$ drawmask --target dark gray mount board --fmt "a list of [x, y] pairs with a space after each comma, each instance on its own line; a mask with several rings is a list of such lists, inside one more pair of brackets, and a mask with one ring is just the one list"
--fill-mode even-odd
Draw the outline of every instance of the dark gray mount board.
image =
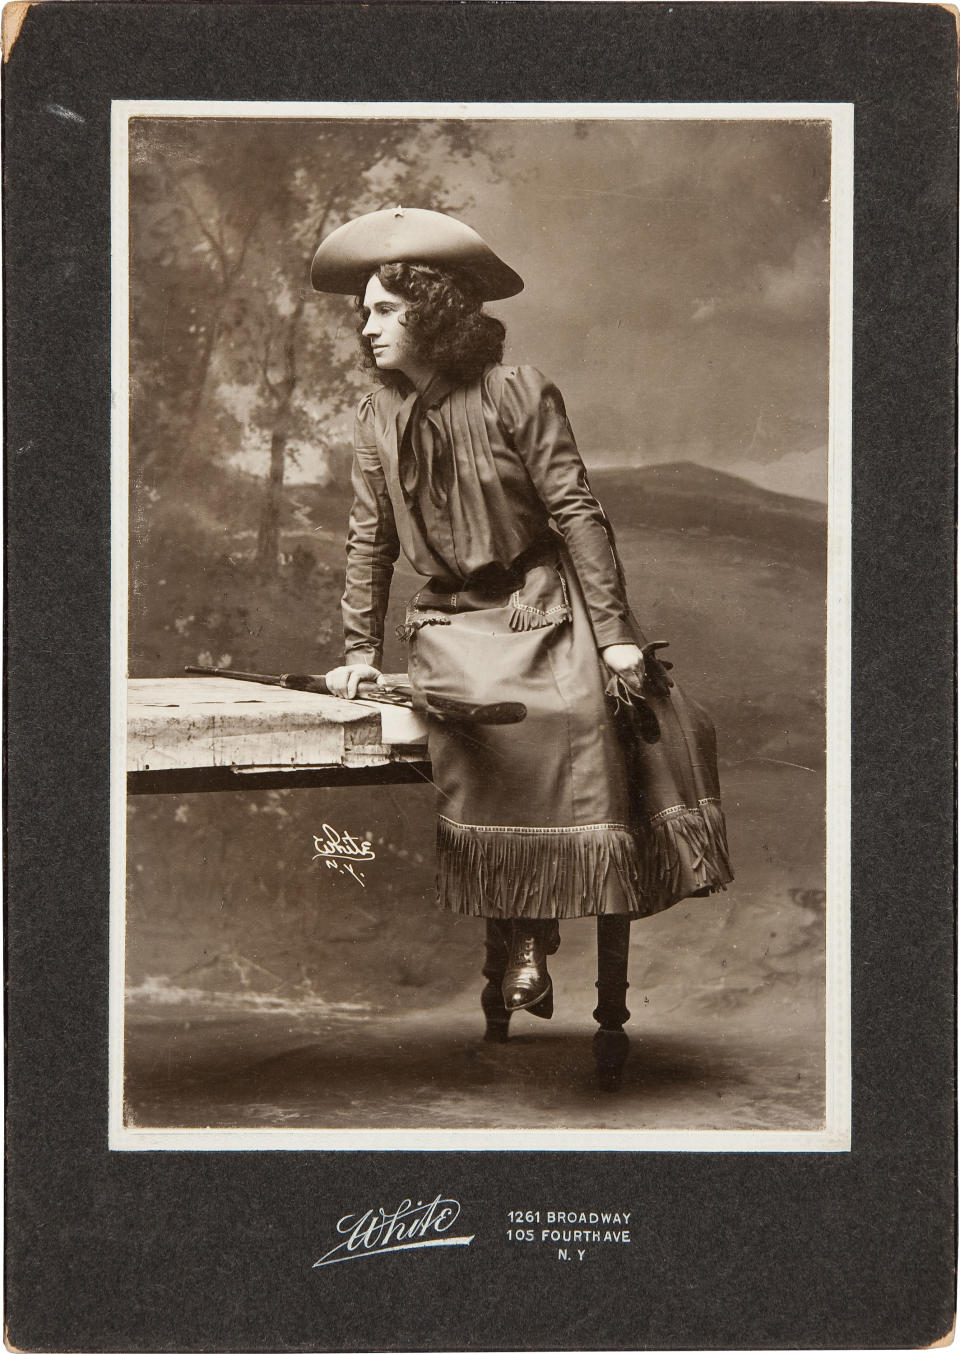
[[[639, 1349], [921, 1347], [945, 1337], [953, 1322], [954, 1213], [953, 578], [956, 231], [956, 15], [936, 5], [810, 4], [105, 4], [80, 2], [31, 6], [4, 67], [7, 735], [7, 1333], [11, 1347], [33, 1350]], [[852, 1149], [849, 1153], [110, 1152], [107, 1145], [108, 800], [110, 581], [110, 100], [137, 98], [174, 99], [677, 102], [825, 101], [854, 103]], [[427, 1190], [460, 1200], [473, 1245], [314, 1270], [338, 1219], [362, 1202], [420, 1197]], [[630, 1197], [640, 1245], [613, 1249], [590, 1271], [543, 1263], [503, 1244], [504, 1217], [518, 1199], [582, 1202]]]

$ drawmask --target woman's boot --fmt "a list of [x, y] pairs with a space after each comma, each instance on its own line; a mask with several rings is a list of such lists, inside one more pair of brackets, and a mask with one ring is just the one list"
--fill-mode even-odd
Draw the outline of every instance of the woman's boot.
[[549, 1019], [553, 1012], [552, 983], [546, 965], [547, 955], [555, 952], [560, 943], [559, 926], [555, 919], [536, 919], [514, 918], [512, 922], [508, 962], [502, 983], [502, 993], [506, 1011], [526, 1010], [539, 1017]]

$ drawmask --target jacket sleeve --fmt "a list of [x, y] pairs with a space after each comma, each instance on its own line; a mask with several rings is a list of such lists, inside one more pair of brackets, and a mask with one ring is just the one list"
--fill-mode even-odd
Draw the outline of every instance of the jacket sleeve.
[[504, 382], [501, 404], [501, 420], [530, 476], [537, 493], [564, 538], [582, 587], [598, 649], [614, 644], [636, 642], [628, 621], [628, 605], [616, 554], [604, 511], [592, 492], [566, 414], [560, 391], [535, 368], [523, 366], [510, 370]]
[[377, 452], [371, 404], [368, 396], [358, 410], [355, 427], [352, 484], [354, 497], [347, 534], [345, 588], [342, 600], [346, 663], [367, 663], [376, 667], [381, 666], [385, 618], [394, 568], [400, 549], [393, 511], [380, 458]]

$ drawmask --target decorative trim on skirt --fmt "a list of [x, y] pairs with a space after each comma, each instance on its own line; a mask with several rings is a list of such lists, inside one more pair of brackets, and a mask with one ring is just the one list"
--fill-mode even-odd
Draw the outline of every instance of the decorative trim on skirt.
[[722, 891], [733, 878], [729, 857], [724, 815], [718, 798], [702, 798], [695, 809], [682, 805], [665, 809], [643, 823], [638, 834], [641, 872], [641, 892], [647, 902], [654, 901], [656, 905], [647, 912], [662, 910], [685, 897], [707, 895]]
[[716, 893], [731, 879], [722, 814], [718, 802], [704, 799], [695, 809], [680, 805], [662, 812], [636, 832], [619, 822], [556, 827], [484, 826], [461, 824], [442, 815], [438, 818], [438, 902], [442, 908], [460, 914], [494, 917], [567, 918], [608, 913], [637, 917], [651, 915], [692, 894]]

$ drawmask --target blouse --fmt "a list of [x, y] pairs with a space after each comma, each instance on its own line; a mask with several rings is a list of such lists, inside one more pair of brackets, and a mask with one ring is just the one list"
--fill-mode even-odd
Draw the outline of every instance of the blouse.
[[354, 501], [348, 529], [345, 589], [342, 604], [347, 662], [381, 666], [385, 614], [394, 565], [402, 549], [414, 569], [442, 590], [456, 592], [482, 571], [498, 565], [505, 570], [553, 527], [562, 535], [582, 589], [598, 648], [635, 641], [627, 621], [628, 605], [607, 519], [589, 484], [558, 389], [534, 367], [493, 365], [466, 385], [437, 377], [424, 392], [383, 387], [363, 398], [356, 417], [352, 482]]

